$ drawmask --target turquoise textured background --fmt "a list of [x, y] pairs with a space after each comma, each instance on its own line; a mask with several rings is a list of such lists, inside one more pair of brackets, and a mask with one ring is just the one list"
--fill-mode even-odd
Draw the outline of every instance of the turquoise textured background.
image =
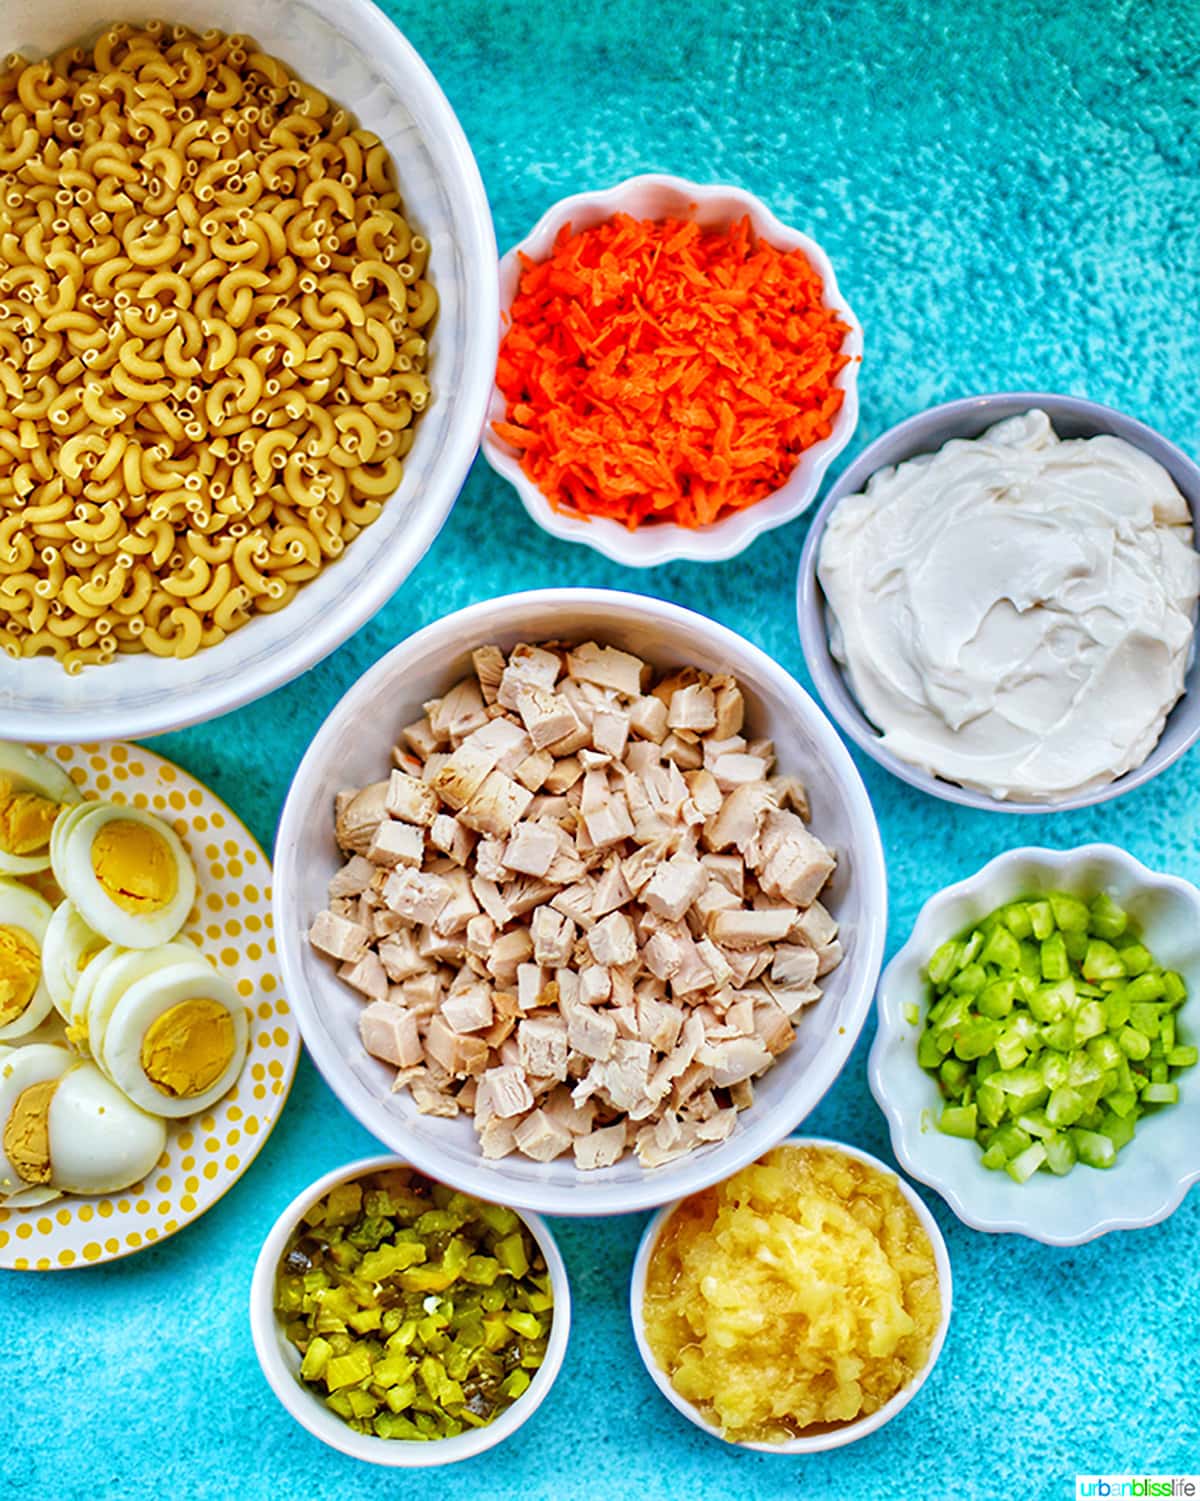
[[[833, 472], [887, 426], [935, 401], [998, 388], [1054, 388], [1112, 403], [1200, 451], [1200, 91], [1200, 9], [1189, 0], [1038, 5], [1026, 0], [840, 3], [614, 0], [441, 0], [427, 7], [386, 4], [439, 77], [474, 146], [505, 249], [559, 196], [650, 169], [742, 184], [824, 244], [866, 332], [858, 439]], [[245, 1311], [251, 1268], [261, 1239], [284, 1204], [319, 1173], [373, 1149], [304, 1059], [286, 1112], [255, 1167], [199, 1224], [114, 1267], [39, 1276], [10, 1274], [0, 1284], [5, 1439], [0, 1448], [0, 1495], [56, 1498], [361, 1498], [383, 1496], [666, 1501], [734, 1496], [831, 1498], [1072, 1497], [1076, 1472], [1200, 1470], [1200, 1196], [1193, 1194], [1168, 1223], [1068, 1252], [966, 1230], [934, 1199], [955, 1267], [957, 1306], [941, 1362], [921, 1395], [890, 1427], [851, 1449], [798, 1461], [727, 1450], [698, 1433], [662, 1401], [640, 1367], [626, 1320], [627, 1274], [644, 1216], [555, 1224], [573, 1282], [576, 1318], [561, 1379], [537, 1416], [500, 1450], [452, 1470], [407, 1474], [370, 1469], [330, 1452], [295, 1426], [271, 1396], [253, 1357]], [[154, 742], [230, 801], [268, 846], [291, 773], [323, 716], [358, 675], [406, 633], [468, 602], [519, 587], [589, 583], [634, 588], [691, 604], [748, 636], [805, 679], [794, 627], [793, 580], [806, 522], [772, 533], [730, 564], [632, 573], [535, 531], [512, 492], [479, 461], [441, 538], [396, 598], [357, 637], [303, 679], [229, 718]], [[1103, 808], [1033, 820], [967, 812], [925, 798], [862, 762], [883, 832], [891, 879], [890, 952], [903, 941], [923, 900], [1010, 845], [1112, 839], [1153, 865], [1200, 878], [1195, 752], [1148, 787]], [[869, 1023], [853, 1059], [807, 1126], [888, 1156], [886, 1128], [865, 1084]]]

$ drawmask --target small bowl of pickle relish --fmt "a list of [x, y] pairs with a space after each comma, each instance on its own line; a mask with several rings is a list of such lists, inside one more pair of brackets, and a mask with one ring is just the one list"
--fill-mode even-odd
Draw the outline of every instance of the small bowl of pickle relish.
[[533, 1414], [550, 1389], [563, 1360], [570, 1323], [570, 1296], [565, 1267], [549, 1229], [538, 1216], [481, 1200], [434, 1181], [396, 1157], [380, 1156], [337, 1169], [311, 1185], [280, 1216], [260, 1251], [251, 1288], [251, 1324], [256, 1353], [269, 1385], [291, 1415], [319, 1440], [355, 1457], [386, 1466], [417, 1467], [451, 1463], [480, 1453], [506, 1438]]

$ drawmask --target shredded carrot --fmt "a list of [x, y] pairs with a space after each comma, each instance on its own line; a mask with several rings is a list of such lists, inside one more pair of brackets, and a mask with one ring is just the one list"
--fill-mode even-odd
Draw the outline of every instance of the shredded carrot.
[[824, 283], [803, 252], [779, 250], [754, 237], [747, 217], [724, 230], [707, 231], [683, 220], [641, 221], [619, 214], [579, 234], [564, 226], [547, 261], [526, 259], [498, 359], [497, 383], [507, 402], [505, 420], [493, 424], [496, 435], [520, 453], [523, 468], [557, 510], [616, 519], [630, 528], [665, 521], [700, 528], [766, 497], [784, 484], [804, 450], [828, 436], [844, 395], [834, 379], [850, 358], [841, 352], [848, 327], [823, 301]]

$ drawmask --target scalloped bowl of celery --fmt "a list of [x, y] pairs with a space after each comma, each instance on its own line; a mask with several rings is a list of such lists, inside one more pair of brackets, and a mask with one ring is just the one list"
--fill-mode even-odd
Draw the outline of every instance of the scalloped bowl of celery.
[[985, 1231], [1020, 1233], [1051, 1244], [1076, 1245], [1109, 1231], [1150, 1225], [1171, 1214], [1200, 1173], [1200, 1069], [1196, 1069], [1200, 1006], [1200, 891], [1185, 880], [1151, 871], [1114, 845], [1092, 845], [1068, 852], [1016, 849], [991, 862], [973, 878], [938, 893], [923, 907], [911, 938], [886, 969], [879, 991], [879, 1025], [869, 1064], [872, 1093], [888, 1118], [894, 1153], [909, 1174], [939, 1191], [963, 1222]]

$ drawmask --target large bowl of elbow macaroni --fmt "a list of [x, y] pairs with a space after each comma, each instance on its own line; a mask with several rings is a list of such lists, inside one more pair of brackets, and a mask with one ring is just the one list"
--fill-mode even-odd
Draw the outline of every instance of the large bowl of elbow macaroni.
[[497, 331], [496, 246], [485, 193], [465, 135], [431, 73], [410, 44], [369, 0], [320, 7], [297, 0], [175, 0], [164, 23], [115, 15], [111, 0], [8, 0], [0, 17], [0, 607], [0, 737], [60, 741], [142, 736], [205, 720], [263, 695], [326, 656], [384, 604], [427, 550], [448, 514], [474, 455], [494, 372]]

